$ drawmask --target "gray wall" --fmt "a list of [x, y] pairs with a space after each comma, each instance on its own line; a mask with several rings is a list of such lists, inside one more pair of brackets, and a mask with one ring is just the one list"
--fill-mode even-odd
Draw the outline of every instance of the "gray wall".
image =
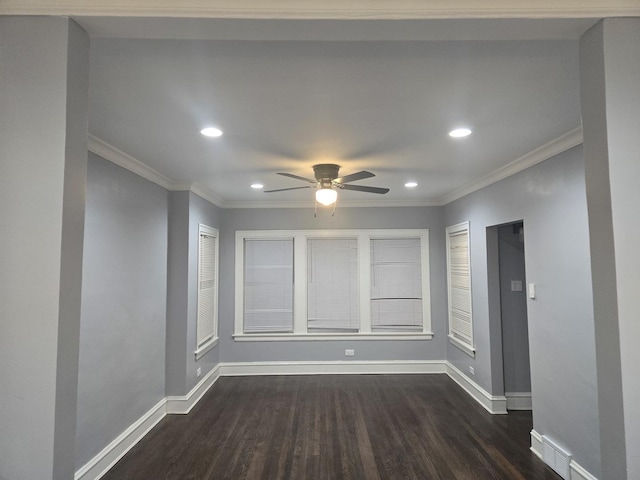
[[186, 191], [169, 192], [169, 217], [168, 260], [167, 318], [166, 335], [166, 394], [173, 396], [183, 396], [186, 392], [187, 339], [189, 298], [189, 198], [190, 192]]
[[[446, 299], [445, 294], [443, 212], [441, 208], [337, 208], [334, 218], [323, 208], [314, 219], [313, 209], [226, 209], [222, 211], [221, 260], [220, 275], [223, 280], [220, 286], [220, 335], [223, 362], [256, 361], [303, 361], [348, 360], [344, 355], [345, 348], [356, 349], [354, 360], [420, 360], [443, 359], [445, 354], [445, 325]], [[232, 336], [234, 327], [235, 235], [236, 230], [301, 229], [344, 229], [349, 228], [429, 228], [432, 329], [435, 335], [431, 341], [363, 341], [281, 342], [234, 342]]]
[[576, 461], [597, 477], [601, 475], [595, 352], [587, 215], [582, 150], [578, 147], [445, 206], [445, 224], [451, 225], [469, 220], [471, 224], [471, 256], [474, 324], [474, 340], [477, 352], [475, 360], [451, 344], [447, 344], [447, 359], [465, 373], [470, 365], [476, 370], [474, 380], [487, 390], [494, 393], [495, 378], [503, 372], [492, 372], [491, 349], [496, 343], [496, 323], [490, 321], [488, 301], [486, 227], [524, 219], [525, 231], [527, 281], [536, 283], [537, 299], [528, 301], [528, 311], [534, 428], [538, 433], [549, 436], [575, 456]]
[[[513, 225], [498, 227], [501, 312], [503, 365], [504, 371], [504, 392], [531, 392], [529, 355], [529, 344], [528, 333], [524, 241], [516, 231], [514, 235]], [[523, 286], [522, 291], [511, 291], [511, 280], [521, 281]]]
[[591, 243], [599, 401], [601, 421], [601, 440], [603, 464], [603, 477], [611, 480], [640, 478], [640, 384], [637, 370], [640, 363], [640, 351], [637, 347], [640, 325], [637, 314], [640, 310], [640, 254], [637, 246], [640, 235], [640, 224], [637, 220], [640, 201], [640, 163], [638, 159], [640, 144], [637, 127], [640, 122], [640, 90], [637, 85], [640, 74], [640, 18], [603, 20], [582, 37], [580, 47], [582, 107], [587, 191]]
[[73, 477], [81, 287], [87, 138], [87, 102], [89, 39], [77, 25], [67, 18], [0, 17], [0, 378], [0, 479], [67, 479]]
[[[170, 192], [169, 225], [167, 325], [166, 350], [166, 394], [170, 396], [185, 396], [200, 380], [205, 375], [220, 362], [220, 349], [217, 345], [196, 361], [194, 353], [196, 349], [198, 254], [199, 223], [215, 228], [219, 228], [220, 209], [216, 206], [189, 191]], [[197, 368], [201, 368], [201, 377], [197, 376]]]
[[[197, 277], [198, 267], [199, 223], [215, 228], [220, 228], [220, 209], [197, 195], [189, 191], [189, 258], [188, 303], [187, 346], [186, 393], [190, 391], [200, 379], [196, 375], [197, 368], [201, 367], [203, 376], [220, 362], [220, 347], [216, 346], [199, 359], [195, 361], [197, 310]], [[226, 282], [231, 282], [231, 279], [225, 279], [220, 272], [221, 283]], [[220, 255], [222, 258], [222, 252], [220, 248]]]
[[110, 162], [90, 154], [88, 165], [80, 343], [76, 451], [76, 467], [82, 466], [165, 396], [165, 335], [167, 282], [168, 194], [164, 189]]

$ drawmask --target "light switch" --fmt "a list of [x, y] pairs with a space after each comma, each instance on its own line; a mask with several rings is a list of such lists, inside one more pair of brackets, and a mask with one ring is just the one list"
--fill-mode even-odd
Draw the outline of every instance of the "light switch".
[[518, 280], [512, 280], [511, 283], [511, 291], [514, 292], [519, 292], [523, 291], [523, 288], [522, 281]]
[[535, 284], [533, 283], [529, 283], [528, 288], [528, 295], [530, 299], [535, 299], [536, 297], [536, 291]]

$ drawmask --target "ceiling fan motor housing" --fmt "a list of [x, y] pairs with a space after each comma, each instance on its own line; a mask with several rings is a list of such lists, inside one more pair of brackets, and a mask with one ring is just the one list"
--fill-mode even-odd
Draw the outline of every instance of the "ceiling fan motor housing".
[[332, 180], [338, 178], [340, 166], [335, 164], [318, 164], [313, 166], [313, 168], [316, 180], [321, 183], [321, 187], [324, 187], [324, 183], [328, 183], [328, 186], [330, 186]]

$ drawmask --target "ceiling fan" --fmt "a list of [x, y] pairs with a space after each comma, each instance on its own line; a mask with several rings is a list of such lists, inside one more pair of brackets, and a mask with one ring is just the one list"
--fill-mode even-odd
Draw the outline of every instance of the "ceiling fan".
[[337, 189], [357, 191], [379, 194], [385, 194], [390, 190], [387, 188], [374, 187], [348, 184], [351, 182], [368, 178], [375, 177], [373, 173], [366, 171], [362, 171], [341, 177], [339, 177], [339, 165], [333, 164], [318, 164], [313, 166], [315, 180], [288, 173], [283, 173], [279, 172], [277, 174], [310, 183], [312, 185], [264, 191], [268, 193], [301, 189], [316, 188], [316, 201], [326, 206], [334, 204], [337, 199]]

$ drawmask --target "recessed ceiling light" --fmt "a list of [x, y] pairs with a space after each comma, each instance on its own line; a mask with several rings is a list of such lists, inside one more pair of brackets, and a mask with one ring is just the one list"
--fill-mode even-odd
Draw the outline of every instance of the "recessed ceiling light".
[[263, 184], [257, 183], [253, 183], [255, 184], [251, 184], [251, 188], [256, 189], [262, 189], [264, 187]]
[[418, 186], [417, 182], [408, 182], [403, 185], [408, 188], [414, 188]]
[[202, 129], [200, 133], [205, 136], [210, 137], [220, 137], [223, 133], [220, 129], [213, 127], [208, 127], [203, 129]]
[[449, 132], [450, 137], [458, 138], [465, 137], [471, 134], [472, 132], [470, 129], [466, 128], [459, 128], [453, 130]]

